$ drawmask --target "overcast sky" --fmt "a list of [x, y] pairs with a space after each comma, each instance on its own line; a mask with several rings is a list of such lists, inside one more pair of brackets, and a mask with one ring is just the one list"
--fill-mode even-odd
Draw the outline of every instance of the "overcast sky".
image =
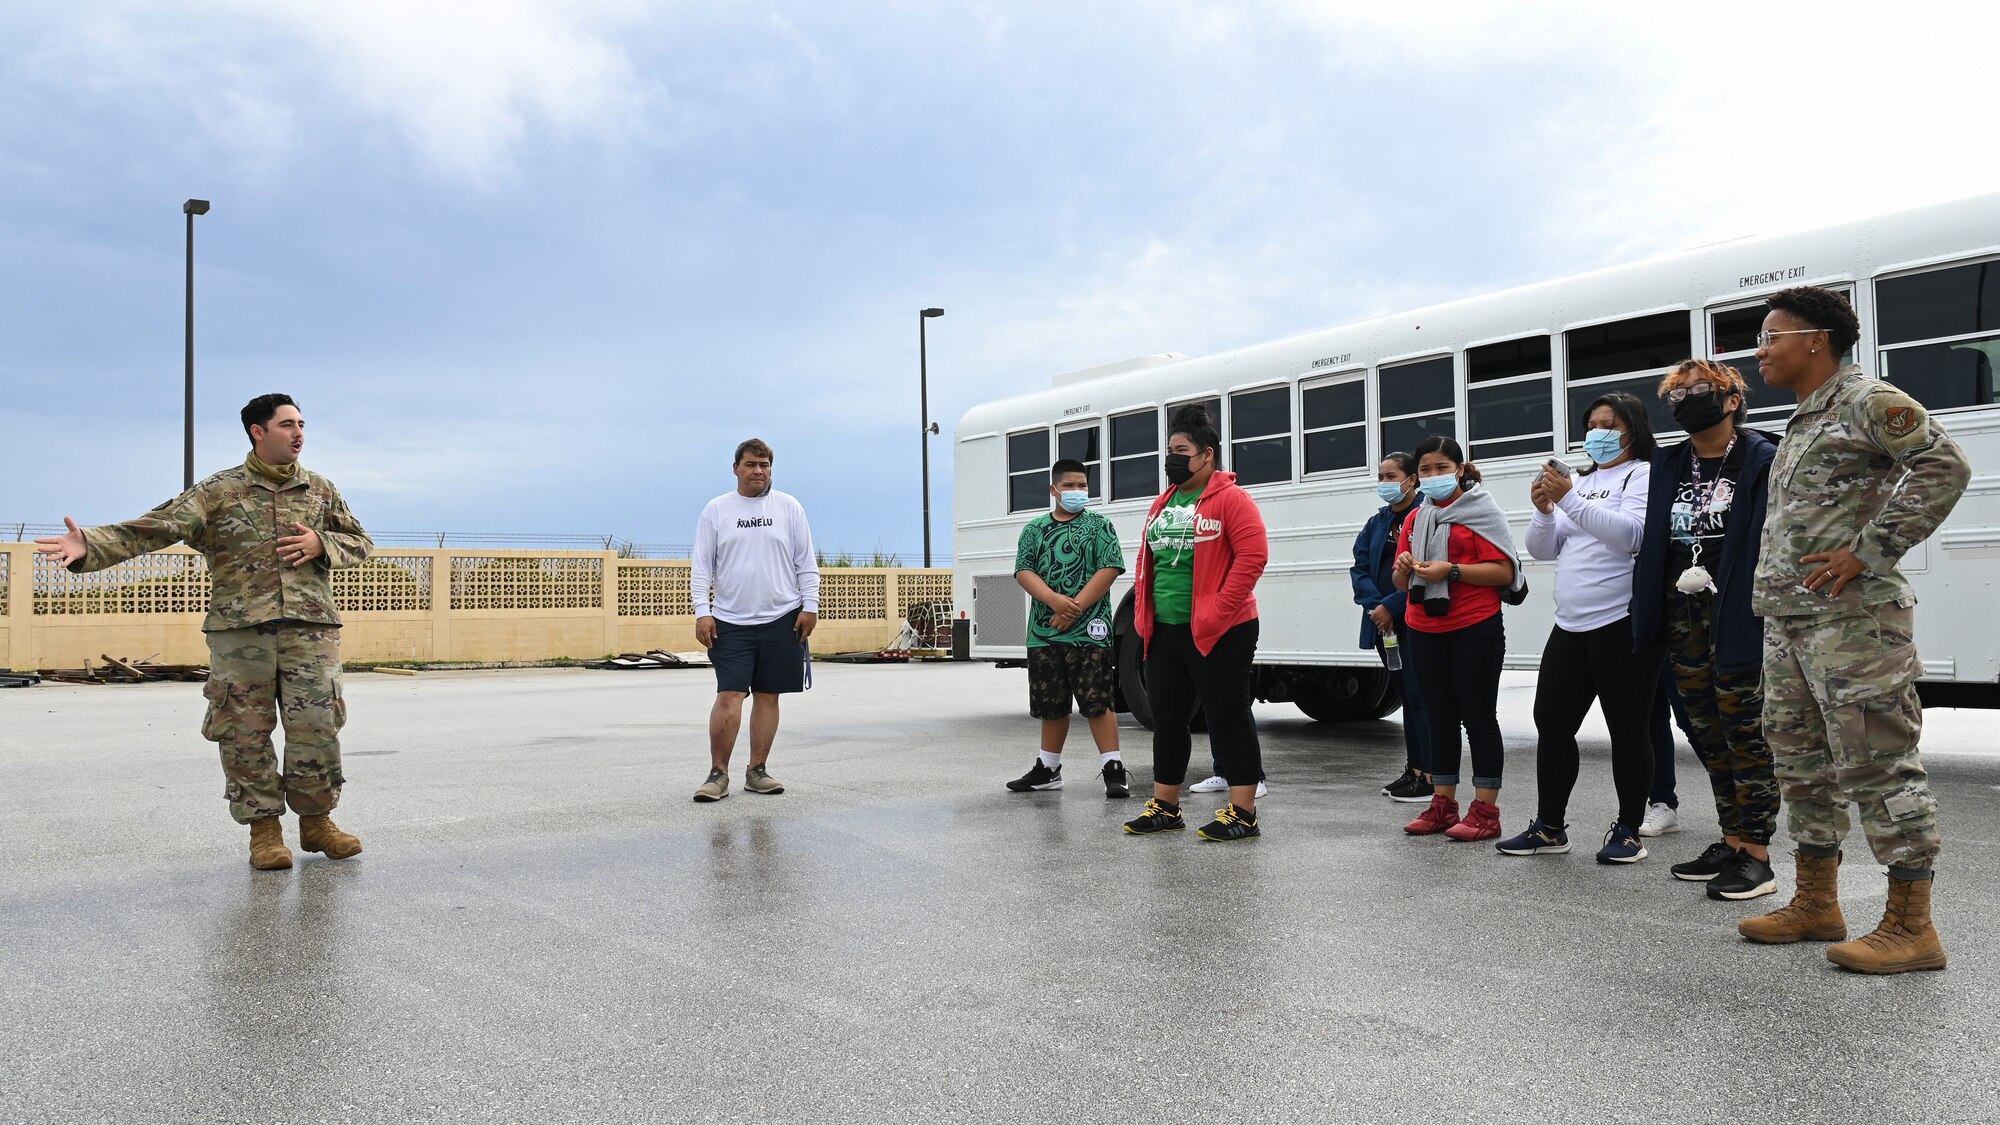
[[1077, 368], [1165, 350], [1196, 354], [1705, 243], [2000, 189], [2000, 145], [1992, 144], [1994, 5], [1383, 3], [645, 3], [638, 0], [68, 0], [0, 6], [0, 498], [0, 521], [120, 520], [180, 488], [182, 199], [214, 200], [198, 227], [198, 473], [241, 460], [235, 412], [250, 395], [284, 389], [308, 416], [307, 464], [333, 478], [371, 529], [610, 534], [650, 542], [687, 542], [700, 504], [726, 488], [733, 444], [755, 434], [776, 446], [779, 485], [804, 499], [823, 547], [914, 551], [920, 544], [916, 310], [944, 306], [930, 333], [937, 536], [949, 544], [950, 432], [963, 410]]

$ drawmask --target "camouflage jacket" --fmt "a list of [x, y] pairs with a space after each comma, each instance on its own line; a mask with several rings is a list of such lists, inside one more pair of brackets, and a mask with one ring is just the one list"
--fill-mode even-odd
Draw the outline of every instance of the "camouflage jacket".
[[[1897, 564], [1903, 555], [1934, 532], [1967, 489], [1971, 468], [1963, 451], [1914, 399], [1892, 384], [1865, 376], [1857, 365], [1847, 365], [1803, 401], [1788, 424], [1769, 471], [1768, 511], [1752, 598], [1753, 612], [1765, 617], [1844, 612], [1888, 602], [1914, 602], [1913, 591]], [[1798, 562], [1804, 555], [1850, 547], [1867, 568], [1836, 598], [1805, 589], [1802, 583], [1815, 566]]]
[[[203, 630], [213, 632], [284, 620], [340, 625], [329, 578], [331, 570], [359, 565], [374, 548], [371, 540], [330, 481], [303, 468], [296, 480], [280, 488], [244, 465], [213, 474], [182, 494], [130, 522], [84, 528], [87, 554], [70, 567], [77, 572], [101, 570], [131, 558], [183, 542], [204, 554], [214, 587]], [[318, 533], [326, 554], [300, 568], [287, 565], [277, 554], [276, 540], [296, 533], [293, 524], [302, 524]]]

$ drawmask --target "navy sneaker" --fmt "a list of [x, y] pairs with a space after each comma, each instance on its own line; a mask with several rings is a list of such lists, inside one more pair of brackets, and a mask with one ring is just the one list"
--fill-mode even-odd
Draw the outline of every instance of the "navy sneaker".
[[1496, 850], [1504, 854], [1522, 856], [1544, 854], [1567, 853], [1571, 847], [1564, 827], [1551, 828], [1539, 817], [1533, 820], [1525, 832], [1496, 844]]
[[1606, 833], [1604, 844], [1597, 853], [1596, 858], [1599, 863], [1634, 863], [1646, 857], [1648, 853], [1635, 829], [1620, 822], [1615, 822]]

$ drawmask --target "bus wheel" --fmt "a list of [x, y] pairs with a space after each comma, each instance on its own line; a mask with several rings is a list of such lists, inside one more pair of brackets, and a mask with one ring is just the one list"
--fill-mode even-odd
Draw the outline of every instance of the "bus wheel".
[[1136, 629], [1132, 628], [1120, 635], [1117, 665], [1119, 688], [1129, 713], [1143, 726], [1149, 730], [1154, 728], [1154, 717], [1146, 687], [1144, 645]]
[[1351, 669], [1334, 681], [1315, 684], [1309, 689], [1297, 690], [1293, 701], [1308, 717], [1319, 722], [1351, 722], [1375, 720], [1386, 716], [1401, 706], [1401, 700], [1386, 669]]

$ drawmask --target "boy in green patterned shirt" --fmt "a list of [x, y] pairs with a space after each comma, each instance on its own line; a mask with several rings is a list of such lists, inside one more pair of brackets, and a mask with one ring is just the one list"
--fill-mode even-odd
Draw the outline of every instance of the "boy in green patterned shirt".
[[1056, 502], [1052, 510], [1031, 521], [1019, 536], [1015, 577], [1030, 596], [1027, 643], [1031, 715], [1042, 721], [1041, 751], [1031, 770], [1006, 786], [1018, 793], [1062, 788], [1060, 755], [1070, 727], [1071, 701], [1086, 719], [1098, 749], [1107, 798], [1127, 797], [1130, 785], [1120, 756], [1115, 713], [1111, 710], [1115, 674], [1109, 589], [1125, 566], [1115, 527], [1104, 517], [1087, 509], [1090, 500], [1087, 468], [1077, 460], [1063, 459], [1052, 465], [1050, 493]]

